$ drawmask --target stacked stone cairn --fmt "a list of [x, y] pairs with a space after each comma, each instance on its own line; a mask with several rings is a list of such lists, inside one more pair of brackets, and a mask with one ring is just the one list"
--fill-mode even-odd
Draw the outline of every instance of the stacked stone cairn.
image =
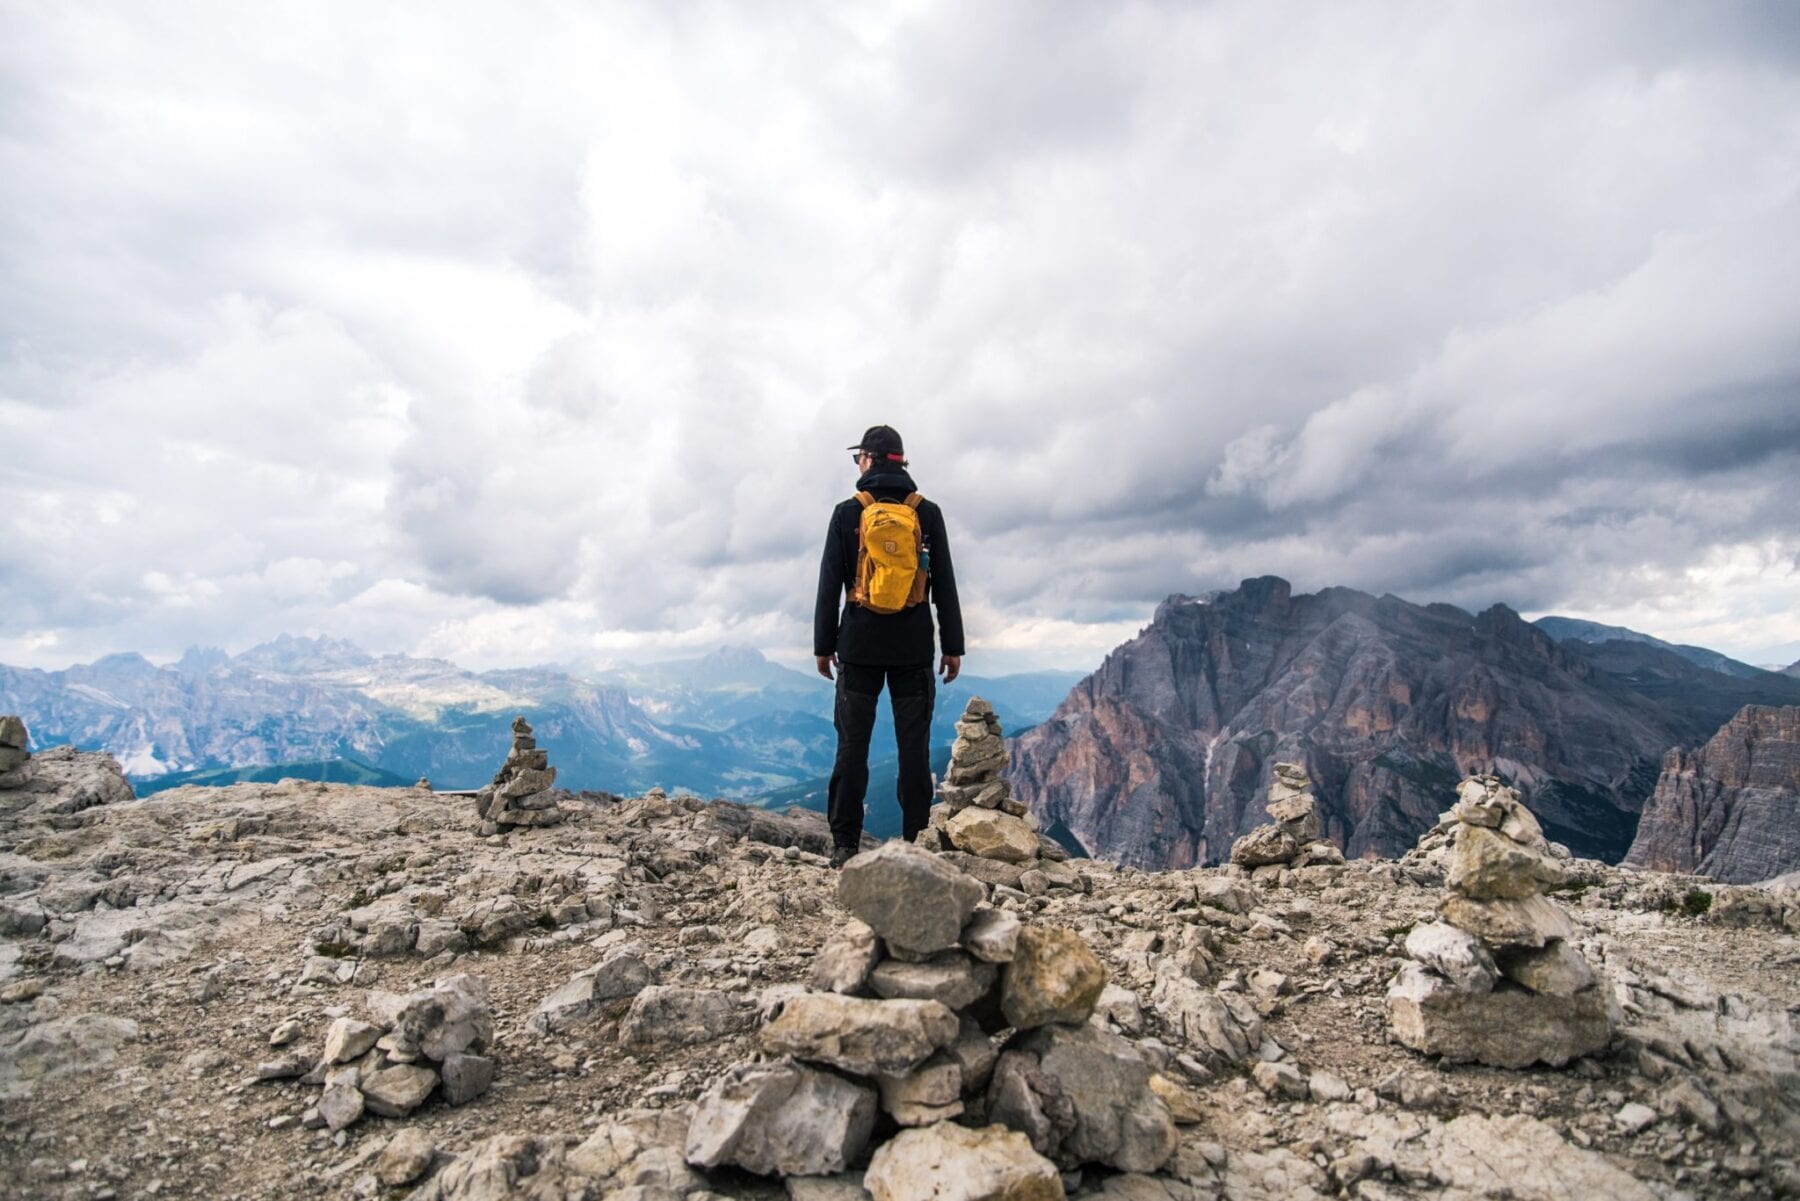
[[15, 715], [2, 715], [0, 719], [0, 786], [5, 786], [3, 782], [6, 777], [26, 765], [30, 758], [28, 731], [22, 719]]
[[[1026, 925], [1013, 912], [983, 906], [984, 886], [939, 856], [897, 840], [853, 858], [840, 873], [837, 898], [855, 917], [822, 946], [808, 987], [772, 999], [759, 1036], [767, 1058], [737, 1063], [701, 1098], [685, 1138], [687, 1162], [710, 1169], [728, 1163], [765, 1176], [828, 1176], [859, 1168], [873, 1143], [860, 1183], [877, 1200], [962, 1196], [1050, 1199], [1064, 1196], [1061, 1173], [1090, 1163], [1128, 1172], [1154, 1172], [1174, 1154], [1177, 1134], [1168, 1107], [1151, 1085], [1151, 1071], [1132, 1043], [1088, 1021], [1107, 986], [1107, 968], [1074, 932], [1051, 925]], [[998, 1048], [991, 1035], [1012, 1031]]]
[[[294, 1051], [256, 1067], [259, 1080], [300, 1079], [303, 1083], [324, 1086], [319, 1100], [302, 1119], [302, 1126], [341, 1131], [369, 1113], [390, 1118], [405, 1117], [438, 1092], [449, 1105], [461, 1105], [487, 1092], [494, 1078], [495, 1062], [484, 1054], [495, 1036], [487, 985], [482, 978], [462, 973], [439, 980], [432, 987], [409, 995], [369, 992], [369, 1021], [342, 1015], [330, 1023], [320, 1056], [315, 1060]], [[271, 1034], [270, 1044], [283, 1047], [299, 1037], [299, 1023], [289, 1020]]]
[[[1023, 874], [1068, 859], [1066, 849], [1038, 832], [1035, 816], [1012, 795], [1010, 784], [1001, 777], [1009, 759], [1000, 722], [991, 704], [980, 697], [971, 698], [957, 724], [947, 776], [938, 789], [939, 803], [932, 808], [929, 827], [919, 835], [918, 846], [951, 855], [953, 864], [989, 883], [1018, 887]], [[1044, 886], [1075, 886], [1072, 870], [1052, 871]]]
[[537, 746], [531, 727], [522, 715], [512, 722], [512, 749], [491, 783], [476, 794], [477, 813], [484, 821], [496, 829], [512, 826], [546, 826], [560, 823], [566, 816], [557, 804], [558, 795], [553, 789], [557, 770], [548, 764], [546, 750]]
[[1408, 957], [1386, 995], [1388, 1023], [1403, 1045], [1455, 1062], [1477, 1061], [1495, 1067], [1520, 1068], [1539, 1062], [1555, 1067], [1609, 1046], [1619, 1017], [1612, 991], [1573, 944], [1576, 928], [1567, 913], [1544, 894], [1563, 880], [1563, 869], [1536, 821], [1513, 789], [1494, 776], [1476, 776], [1461, 782], [1458, 802], [1444, 818], [1452, 831], [1445, 893], [1439, 905], [1440, 920], [1413, 928], [1404, 942]]
[[1234, 843], [1230, 853], [1230, 862], [1253, 872], [1273, 875], [1284, 869], [1292, 869], [1318, 864], [1343, 864], [1343, 854], [1334, 844], [1322, 837], [1309, 777], [1302, 766], [1294, 763], [1277, 762], [1266, 811], [1275, 822], [1258, 827]]

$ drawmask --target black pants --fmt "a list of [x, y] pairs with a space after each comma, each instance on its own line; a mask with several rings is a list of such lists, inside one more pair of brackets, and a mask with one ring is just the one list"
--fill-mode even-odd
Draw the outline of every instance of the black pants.
[[903, 835], [909, 841], [927, 825], [933, 789], [929, 761], [931, 721], [935, 697], [935, 679], [930, 661], [918, 666], [890, 667], [841, 664], [837, 683], [834, 719], [837, 735], [836, 759], [829, 786], [828, 819], [835, 846], [857, 848], [860, 844], [864, 819], [864, 800], [869, 781], [868, 754], [880, 691], [885, 679], [893, 713], [899, 760], [897, 798], [901, 809]]

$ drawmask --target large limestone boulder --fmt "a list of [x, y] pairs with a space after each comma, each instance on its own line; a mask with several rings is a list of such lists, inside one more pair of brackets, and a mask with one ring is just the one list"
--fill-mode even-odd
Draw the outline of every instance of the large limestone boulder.
[[833, 1073], [783, 1059], [766, 1063], [739, 1063], [727, 1071], [700, 1100], [685, 1138], [685, 1155], [688, 1162], [707, 1169], [730, 1163], [760, 1175], [809, 1176], [841, 1172], [864, 1151], [876, 1117], [876, 1090]]
[[1258, 827], [1234, 842], [1230, 854], [1230, 862], [1248, 868], [1286, 863], [1298, 853], [1300, 844], [1293, 834], [1278, 825], [1267, 825]]
[[1451, 892], [1440, 901], [1439, 913], [1444, 922], [1476, 936], [1492, 950], [1509, 947], [1541, 947], [1551, 940], [1573, 938], [1576, 932], [1573, 922], [1559, 906], [1547, 898], [1537, 895], [1516, 899], [1477, 900]]
[[1386, 996], [1388, 1023], [1402, 1043], [1418, 1051], [1438, 1055], [1451, 1062], [1477, 1061], [1494, 1067], [1523, 1068], [1539, 1062], [1557, 1068], [1578, 1057], [1598, 1052], [1609, 1046], [1618, 1016], [1609, 990], [1591, 987], [1568, 995], [1538, 994], [1508, 983], [1487, 992], [1470, 993], [1417, 963], [1406, 963]]
[[1319, 837], [1320, 829], [1314, 798], [1307, 792], [1271, 802], [1267, 807], [1267, 812], [1283, 830], [1295, 837], [1297, 841], [1303, 843]]
[[464, 973], [439, 980], [432, 988], [402, 999], [383, 1043], [402, 1055], [421, 1055], [438, 1062], [455, 1053], [484, 1051], [491, 1043], [494, 1035], [493, 1019], [485, 979]]
[[650, 984], [651, 973], [637, 949], [620, 947], [611, 951], [597, 964], [577, 974], [545, 998], [527, 1022], [528, 1029], [539, 1034], [567, 1031], [611, 1002], [635, 996]]
[[897, 839], [852, 858], [838, 874], [838, 901], [890, 945], [918, 954], [927, 955], [956, 946], [963, 925], [986, 893], [982, 885], [932, 853]]
[[860, 920], [853, 918], [828, 937], [814, 958], [810, 979], [813, 990], [853, 995], [864, 993], [870, 974], [883, 957], [880, 942], [872, 928]]
[[1500, 976], [1491, 952], [1474, 935], [1443, 922], [1432, 922], [1415, 927], [1406, 937], [1405, 950], [1409, 956], [1449, 979], [1465, 992], [1473, 993], [1490, 991]]
[[415, 1064], [399, 1064], [375, 1070], [360, 1080], [359, 1087], [368, 1111], [383, 1117], [403, 1117], [422, 1105], [439, 1083], [437, 1071]]
[[692, 1045], [715, 1040], [741, 1028], [745, 1023], [731, 994], [715, 989], [650, 985], [637, 993], [620, 1026], [620, 1041], [629, 1048], [650, 1049]]
[[925, 1126], [960, 1116], [964, 1112], [963, 1091], [965, 1077], [962, 1060], [953, 1053], [954, 1045], [952, 1051], [940, 1051], [912, 1070], [902, 1074], [880, 1076], [878, 1080], [882, 1108], [902, 1127]]
[[905, 1130], [875, 1152], [862, 1183], [875, 1201], [1062, 1201], [1065, 1195], [1060, 1174], [1054, 1164], [1036, 1152], [1024, 1135], [996, 1125], [977, 1130], [945, 1122], [918, 1129]]
[[1038, 858], [1038, 837], [1036, 832], [1021, 819], [998, 810], [971, 807], [958, 813], [949, 819], [944, 828], [946, 836], [957, 849], [978, 857], [1010, 863], [1025, 863]]
[[373, 1048], [384, 1032], [379, 1026], [346, 1016], [334, 1020], [327, 1031], [323, 1053], [323, 1061], [328, 1064], [342, 1064], [361, 1057]]
[[1526, 899], [1560, 883], [1564, 874], [1561, 865], [1549, 853], [1547, 848], [1540, 850], [1513, 840], [1501, 831], [1464, 823], [1458, 829], [1450, 854], [1446, 884], [1452, 890], [1472, 900]]
[[448, 1104], [458, 1106], [465, 1104], [484, 1094], [491, 1086], [495, 1077], [496, 1067], [494, 1060], [483, 1056], [460, 1053], [453, 1053], [447, 1057], [440, 1066], [441, 1095]]
[[1131, 1042], [1091, 1024], [1078, 1026], [1045, 1026], [1014, 1037], [999, 1057], [988, 1093], [988, 1117], [1028, 1135], [1035, 1149], [1065, 1167], [1096, 1162], [1122, 1171], [1153, 1172], [1160, 1168], [1176, 1149], [1177, 1132], [1167, 1105], [1150, 1089], [1150, 1070]]
[[1010, 911], [983, 907], [974, 913], [961, 935], [962, 946], [975, 957], [990, 963], [1007, 963], [1014, 958], [1023, 924], [1019, 917]]
[[934, 1000], [874, 1000], [827, 993], [806, 993], [787, 999], [761, 1032], [762, 1044], [771, 1052], [868, 1076], [905, 1073], [957, 1038], [961, 1026], [954, 1012]]
[[1541, 948], [1522, 948], [1502, 953], [1498, 969], [1509, 979], [1536, 993], [1558, 996], [1572, 996], [1596, 984], [1596, 977], [1587, 959], [1568, 942], [1558, 939], [1550, 942]]
[[881, 997], [938, 1001], [952, 1010], [961, 1010], [985, 995], [993, 986], [999, 970], [994, 964], [980, 961], [961, 951], [948, 951], [923, 962], [887, 960], [875, 968], [868, 977], [869, 986]]
[[1006, 966], [1002, 977], [1001, 1010], [1008, 1024], [1021, 1031], [1054, 1022], [1077, 1024], [1088, 1021], [1109, 979], [1104, 964], [1075, 932], [1056, 926], [1025, 926], [1019, 933], [1013, 958]]

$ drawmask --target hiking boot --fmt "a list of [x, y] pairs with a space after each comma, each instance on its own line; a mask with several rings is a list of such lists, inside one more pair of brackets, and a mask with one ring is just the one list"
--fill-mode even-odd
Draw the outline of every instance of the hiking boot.
[[856, 848], [844, 846], [835, 846], [830, 857], [830, 867], [834, 870], [840, 869], [853, 857], [858, 853]]

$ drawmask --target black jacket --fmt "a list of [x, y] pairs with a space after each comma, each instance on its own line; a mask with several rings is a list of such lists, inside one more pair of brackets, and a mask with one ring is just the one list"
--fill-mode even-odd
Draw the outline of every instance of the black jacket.
[[[815, 610], [814, 656], [837, 655], [843, 662], [873, 666], [900, 666], [932, 663], [934, 656], [934, 630], [929, 608], [936, 605], [943, 654], [960, 657], [964, 652], [963, 627], [950, 550], [941, 510], [929, 499], [921, 499], [917, 512], [930, 555], [927, 602], [894, 614], [878, 614], [847, 601], [856, 565], [862, 507], [854, 496], [834, 508], [822, 557]], [[899, 501], [918, 489], [906, 470], [879, 466], [857, 480], [857, 491], [868, 491], [878, 500]]]

